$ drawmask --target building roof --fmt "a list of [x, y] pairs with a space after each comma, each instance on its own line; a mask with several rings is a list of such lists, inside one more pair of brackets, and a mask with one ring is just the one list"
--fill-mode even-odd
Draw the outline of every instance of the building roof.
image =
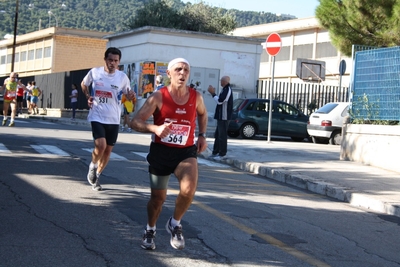
[[171, 35], [171, 34], [182, 35], [191, 35], [195, 37], [209, 38], [213, 39], [217, 38], [221, 38], [233, 40], [238, 41], [254, 43], [259, 43], [265, 40], [256, 38], [240, 36], [236, 36], [221, 34], [203, 33], [205, 32], [188, 31], [168, 28], [149, 26], [139, 28], [135, 29], [118, 33], [114, 33], [103, 37], [107, 39], [111, 39], [128, 36], [133, 34], [137, 34], [149, 32], [160, 33]]
[[[29, 33], [22, 35], [17, 35], [17, 43], [25, 42], [39, 39], [48, 37], [52, 35], [64, 35], [77, 36], [85, 38], [97, 38], [102, 39], [106, 35], [111, 33], [107, 32], [102, 32], [85, 30], [77, 29], [63, 28], [55, 27], [52, 27]], [[0, 47], [8, 46], [13, 44], [13, 38], [2, 40], [0, 42]]]
[[322, 28], [319, 23], [316, 17], [310, 17], [308, 18], [296, 19], [264, 24], [257, 25], [238, 28], [230, 33], [234, 36], [249, 36], [257, 38], [264, 38], [270, 34], [275, 32], [280, 33], [291, 32], [305, 30], [318, 28]]

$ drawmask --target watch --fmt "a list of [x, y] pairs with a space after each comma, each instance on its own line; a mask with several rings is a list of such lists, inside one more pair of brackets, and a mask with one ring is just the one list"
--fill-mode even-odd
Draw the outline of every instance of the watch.
[[204, 133], [200, 133], [199, 132], [198, 137], [202, 137], [206, 138], [206, 134]]

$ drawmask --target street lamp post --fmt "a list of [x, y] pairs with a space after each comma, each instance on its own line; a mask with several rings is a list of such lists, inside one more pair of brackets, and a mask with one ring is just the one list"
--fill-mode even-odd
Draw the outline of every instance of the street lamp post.
[[56, 27], [58, 27], [58, 22], [57, 18], [54, 13], [50, 10], [48, 11], [49, 17], [49, 28], [50, 26], [51, 15], [53, 15], [55, 19], [56, 23]]
[[16, 0], [16, 8], [14, 22], [14, 30], [12, 51], [11, 68], [11, 72], [13, 72], [14, 71], [15, 59], [16, 40], [17, 33], [18, 15], [19, 0]]

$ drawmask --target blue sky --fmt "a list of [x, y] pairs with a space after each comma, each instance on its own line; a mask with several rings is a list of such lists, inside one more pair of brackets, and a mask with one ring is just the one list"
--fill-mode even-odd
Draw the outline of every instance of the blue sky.
[[[207, 4], [212, 6], [224, 8], [229, 9], [237, 9], [243, 11], [261, 11], [274, 13], [279, 14], [288, 14], [296, 16], [298, 18], [303, 18], [307, 17], [314, 16], [315, 9], [319, 4], [319, 0], [202, 0]], [[200, 2], [200, 0], [182, 0], [182, 2], [187, 3], [187, 2], [196, 3]]]

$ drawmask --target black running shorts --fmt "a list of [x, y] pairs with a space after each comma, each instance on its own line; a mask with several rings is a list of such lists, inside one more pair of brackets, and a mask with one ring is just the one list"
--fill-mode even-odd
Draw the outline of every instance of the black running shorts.
[[95, 140], [99, 138], [105, 138], [106, 140], [107, 145], [112, 146], [114, 146], [117, 140], [119, 129], [119, 125], [109, 124], [104, 124], [97, 122], [93, 122], [92, 120], [91, 124], [92, 128], [92, 133], [94, 140]]

